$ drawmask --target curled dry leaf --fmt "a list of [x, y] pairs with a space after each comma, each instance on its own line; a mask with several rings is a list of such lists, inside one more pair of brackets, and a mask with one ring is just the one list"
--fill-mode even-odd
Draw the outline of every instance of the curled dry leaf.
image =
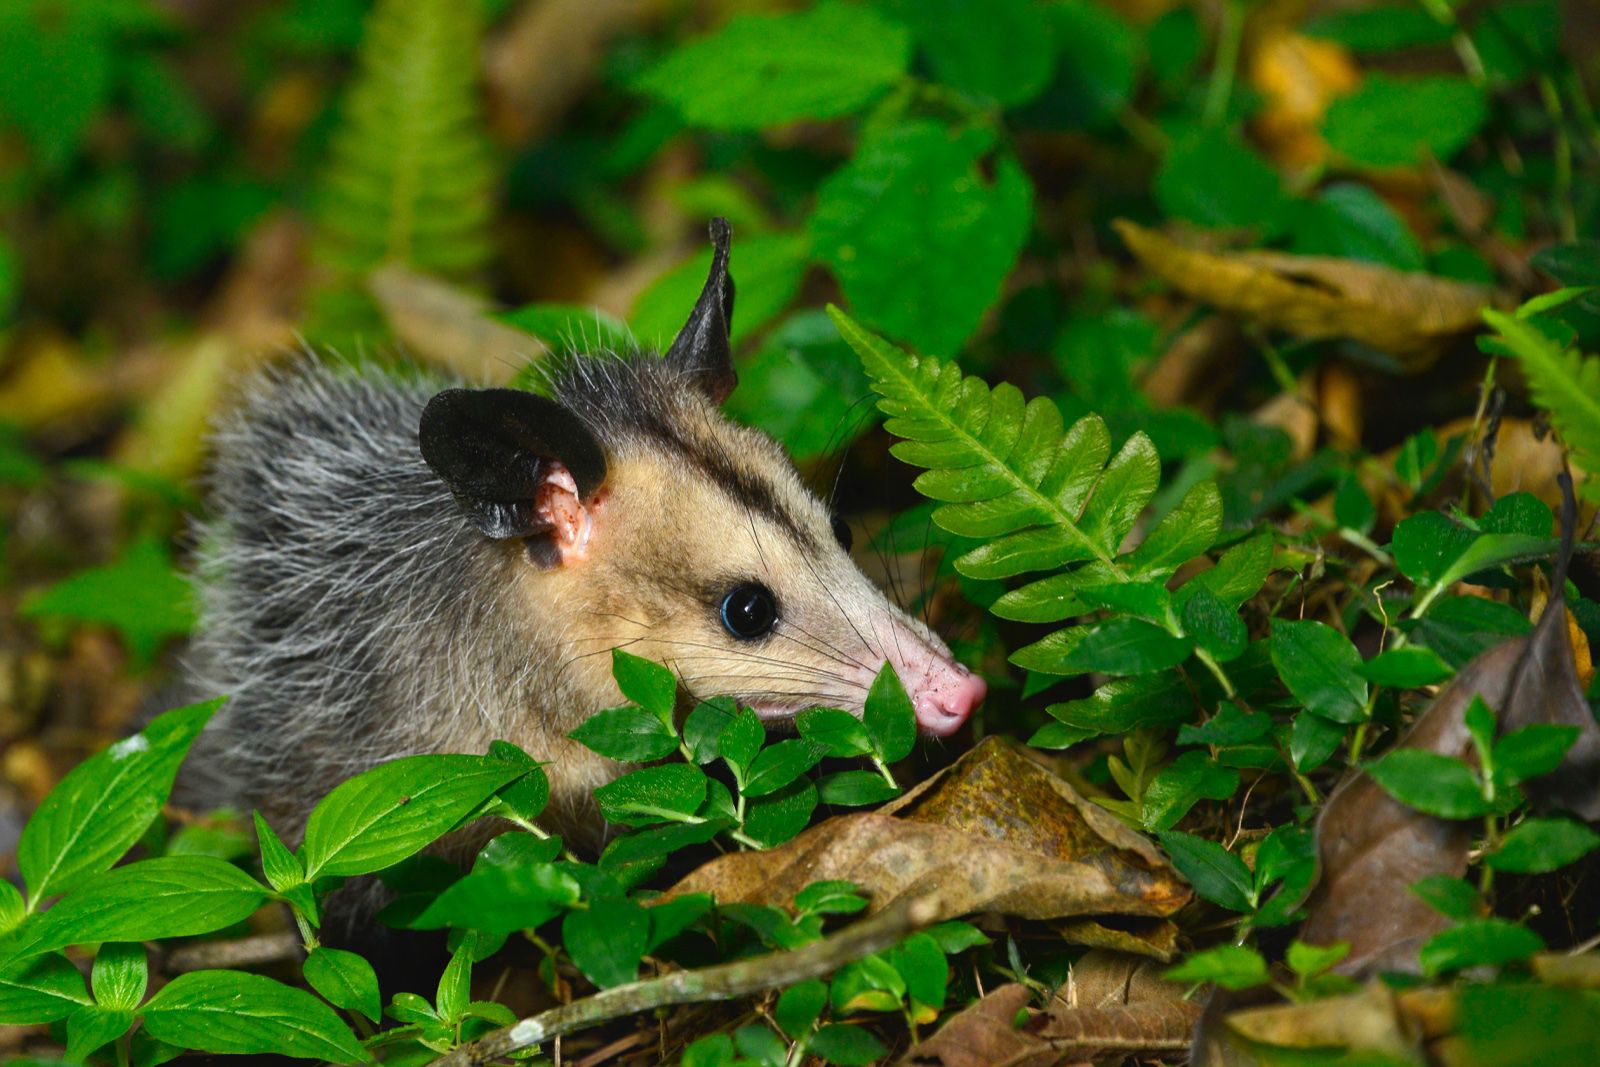
[[1426, 369], [1449, 341], [1479, 328], [1481, 308], [1502, 303], [1492, 288], [1333, 257], [1304, 256], [1265, 251], [1213, 252], [1120, 219], [1113, 223], [1126, 244], [1145, 267], [1188, 295], [1259, 325], [1282, 330], [1306, 339], [1349, 337], [1395, 357], [1409, 373]]
[[1022, 1026], [1016, 1026], [1018, 1013], [1028, 1006], [1028, 991], [1018, 984], [1001, 987], [953, 1018], [931, 1038], [913, 1047], [898, 1063], [903, 1067], [989, 1067], [1000, 1064], [1029, 1067], [1086, 1061], [1114, 1052], [1120, 1057], [1158, 1055], [1186, 1048], [1200, 1005], [1184, 998], [1185, 986], [1159, 978], [1159, 964], [1120, 953], [1092, 951], [1075, 964], [1069, 980], [1043, 1012], [1033, 1012]]
[[491, 317], [487, 300], [431, 276], [394, 264], [375, 270], [368, 285], [396, 336], [418, 357], [476, 383], [502, 384], [531, 359], [545, 351], [543, 344], [528, 334]]
[[1053, 925], [1053, 929], [1064, 941], [1093, 948], [1111, 949], [1168, 962], [1176, 956], [1179, 927], [1169, 920], [1128, 920], [1112, 926], [1090, 919], [1076, 919]]
[[1228, 1026], [1247, 1041], [1270, 1046], [1297, 1048], [1330, 1048], [1385, 1054], [1410, 1063], [1416, 1056], [1421, 1041], [1443, 1036], [1454, 1024], [1454, 998], [1450, 990], [1420, 989], [1397, 993], [1376, 980], [1357, 992], [1303, 1003], [1250, 1008], [1234, 1012], [1227, 1017]]
[[1189, 890], [1153, 845], [998, 737], [990, 737], [947, 769], [878, 811], [832, 817], [775, 850], [723, 855], [682, 879], [668, 895], [711, 891], [718, 901], [787, 905], [798, 891], [815, 880], [848, 879], [863, 888], [876, 911], [907, 893], [936, 889], [941, 919], [984, 910], [1043, 920], [1086, 915], [1167, 916], [1179, 909], [1190, 897]]

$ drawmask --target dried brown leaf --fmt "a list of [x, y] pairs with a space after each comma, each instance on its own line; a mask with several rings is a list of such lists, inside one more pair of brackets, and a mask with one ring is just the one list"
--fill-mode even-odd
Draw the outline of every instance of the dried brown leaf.
[[1418, 1036], [1402, 1017], [1395, 994], [1380, 982], [1373, 982], [1359, 992], [1302, 1003], [1245, 1009], [1228, 1015], [1227, 1024], [1237, 1033], [1251, 1042], [1282, 1047], [1306, 1048], [1331, 1047], [1408, 1057], [1418, 1046]]
[[819, 880], [847, 879], [862, 887], [876, 911], [909, 892], [937, 890], [941, 919], [981, 911], [997, 911], [1035, 920], [1087, 915], [1167, 916], [1189, 900], [1189, 890], [1152, 844], [999, 738], [986, 739], [952, 766], [879, 811], [832, 817], [775, 850], [722, 855], [681, 880], [669, 893], [713, 892], [718, 900], [786, 905], [802, 887]]
[[480, 297], [431, 276], [393, 264], [374, 271], [368, 285], [396, 336], [418, 357], [478, 384], [503, 383], [532, 358], [544, 353], [546, 347], [534, 337], [491, 317], [489, 303]]
[[1496, 292], [1487, 287], [1333, 257], [1303, 256], [1266, 251], [1213, 252], [1120, 219], [1113, 223], [1127, 245], [1146, 268], [1189, 295], [1259, 325], [1283, 330], [1306, 339], [1349, 337], [1396, 357], [1408, 372], [1426, 369], [1450, 340], [1480, 328], [1479, 310], [1498, 301]]
[[999, 987], [951, 1018], [933, 1036], [910, 1049], [897, 1063], [897, 1067], [1051, 1067], [1061, 1061], [1061, 1054], [1053, 1047], [1026, 1030], [1014, 1027], [1017, 1014], [1028, 1007], [1031, 992], [1023, 985], [1014, 983]]
[[1171, 961], [1177, 954], [1178, 927], [1169, 920], [1124, 923], [1114, 927], [1089, 919], [1079, 919], [1053, 925], [1053, 930], [1067, 942], [1097, 948], [1111, 949], [1149, 957], [1166, 962]]

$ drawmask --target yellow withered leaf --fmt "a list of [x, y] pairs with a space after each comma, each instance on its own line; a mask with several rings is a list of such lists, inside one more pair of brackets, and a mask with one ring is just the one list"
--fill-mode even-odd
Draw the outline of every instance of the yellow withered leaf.
[[1268, 251], [1220, 252], [1206, 250], [1122, 219], [1113, 224], [1128, 247], [1146, 268], [1186, 294], [1257, 325], [1283, 330], [1304, 339], [1351, 338], [1395, 357], [1407, 372], [1419, 372], [1430, 366], [1448, 342], [1480, 327], [1480, 309], [1504, 303], [1494, 288], [1333, 257], [1294, 255]]

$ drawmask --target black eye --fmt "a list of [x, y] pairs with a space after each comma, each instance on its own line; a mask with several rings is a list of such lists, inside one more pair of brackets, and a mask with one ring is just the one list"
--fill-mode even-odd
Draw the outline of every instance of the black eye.
[[832, 529], [835, 539], [846, 552], [850, 551], [853, 545], [853, 532], [847, 523], [841, 517], [835, 516], [831, 518]]
[[777, 610], [775, 598], [769, 589], [758, 583], [746, 583], [736, 587], [725, 596], [721, 605], [721, 620], [728, 633], [741, 640], [752, 640], [768, 634], [776, 620]]

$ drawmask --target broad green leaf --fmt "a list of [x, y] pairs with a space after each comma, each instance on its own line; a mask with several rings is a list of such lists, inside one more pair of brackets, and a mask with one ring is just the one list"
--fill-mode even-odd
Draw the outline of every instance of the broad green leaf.
[[1065, 749], [1097, 735], [1098, 731], [1071, 726], [1058, 722], [1050, 722], [1041, 727], [1030, 736], [1027, 742], [1029, 746], [1047, 749]]
[[1088, 607], [1119, 612], [1160, 624], [1165, 623], [1170, 605], [1170, 595], [1162, 582], [1153, 580], [1115, 582], [1077, 587], [1077, 595]]
[[773, 1010], [773, 1016], [778, 1025], [791, 1040], [798, 1040], [810, 1032], [827, 1003], [827, 984], [819, 980], [811, 979], [792, 985], [781, 993]]
[[669, 900], [651, 904], [647, 909], [650, 921], [650, 933], [646, 952], [653, 952], [656, 948], [682, 933], [710, 913], [714, 905], [714, 899], [711, 893], [693, 893], [680, 895]]
[[1193, 642], [1189, 638], [1175, 636], [1159, 626], [1134, 618], [1116, 618], [1093, 627], [1068, 654], [1061, 659], [1054, 673], [1079, 673], [1095, 671], [1116, 675], [1148, 674], [1174, 666], [1186, 659], [1192, 650]]
[[1243, 654], [1248, 644], [1248, 630], [1236, 611], [1207, 589], [1200, 587], [1189, 597], [1182, 610], [1181, 618], [1183, 629], [1196, 645], [1220, 663], [1227, 663]]
[[1514, 784], [1548, 774], [1554, 771], [1579, 737], [1580, 727], [1545, 723], [1536, 723], [1504, 735], [1493, 745], [1493, 761], [1496, 774]]
[[17, 860], [35, 908], [46, 897], [69, 890], [108, 869], [144, 834], [171, 792], [177, 769], [201, 730], [225, 701], [221, 698], [164, 713], [139, 733], [116, 743], [71, 770], [41, 803], [18, 840]]
[[472, 935], [468, 935], [454, 950], [449, 961], [441, 974], [436, 987], [435, 1005], [438, 1016], [447, 1024], [454, 1024], [461, 1020], [470, 999], [471, 975], [474, 959]]
[[180, 975], [160, 990], [143, 1008], [143, 1025], [154, 1037], [174, 1045], [202, 1052], [241, 1054], [280, 1054], [345, 1063], [363, 1062], [369, 1057], [334, 1011], [309, 993], [257, 975], [211, 969]]
[[263, 873], [270, 885], [280, 893], [306, 882], [304, 870], [299, 860], [284, 844], [259, 813], [255, 812], [253, 817], [261, 859]]
[[1054, 24], [1054, 38], [1059, 53], [1056, 76], [1042, 95], [1026, 112], [1028, 122], [1051, 129], [1094, 130], [1113, 124], [1137, 88], [1141, 51], [1141, 32], [1108, 7], [1093, 0], [1072, 0], [1045, 6]]
[[[751, 709], [745, 707], [723, 729], [718, 742], [719, 753], [734, 769], [739, 780], [743, 781], [753, 774], [752, 762], [757, 760], [766, 739], [765, 729], [758, 715]], [[747, 795], [759, 795], [750, 793], [747, 787], [744, 791]]]
[[929, 927], [925, 932], [932, 937], [946, 955], [955, 955], [972, 948], [990, 944], [989, 936], [971, 924], [960, 920], [951, 920]]
[[0, 879], [0, 936], [8, 933], [24, 920], [26, 912], [22, 894], [9, 880]]
[[1290, 757], [1296, 769], [1307, 774], [1321, 767], [1335, 753], [1345, 734], [1342, 725], [1308, 711], [1296, 714], [1291, 730], [1290, 745]]
[[1179, 745], [1204, 744], [1220, 747], [1247, 744], [1265, 737], [1272, 730], [1272, 717], [1260, 711], [1245, 711], [1236, 704], [1225, 701], [1218, 707], [1216, 716], [1198, 726], [1185, 725], [1179, 728], [1177, 739]]
[[92, 1003], [81, 974], [73, 964], [60, 954], [52, 953], [38, 958], [0, 965], [0, 1025], [28, 1025], [52, 1023], [66, 1018], [81, 1007]]
[[109, 942], [102, 944], [94, 959], [91, 972], [91, 986], [96, 1003], [106, 1008], [133, 1010], [143, 1000], [148, 984], [148, 962], [143, 945], [135, 943]]
[[632, 772], [594, 790], [594, 796], [606, 821], [631, 825], [642, 825], [663, 821], [689, 821], [706, 796], [706, 775], [697, 767], [685, 764], [668, 764]]
[[865, 138], [850, 161], [821, 183], [809, 225], [815, 256], [829, 266], [857, 315], [926, 352], [953, 356], [974, 332], [986, 310], [995, 302], [1027, 236], [1032, 214], [1032, 185], [1013, 157], [1002, 154], [986, 162], [996, 144], [993, 132], [977, 125], [954, 130], [942, 123], [917, 119]]
[[1554, 531], [1554, 517], [1549, 507], [1530, 492], [1515, 492], [1500, 497], [1478, 521], [1479, 528], [1485, 533], [1508, 534], [1518, 534], [1540, 539], [1549, 539]]
[[1186, 583], [1174, 595], [1174, 604], [1180, 608], [1202, 587], [1235, 610], [1260, 590], [1271, 570], [1273, 540], [1270, 530], [1262, 529], [1225, 551], [1211, 569], [1202, 572]]
[[1311, 945], [1295, 939], [1290, 945], [1286, 953], [1286, 962], [1292, 971], [1303, 977], [1309, 977], [1322, 973], [1335, 965], [1350, 953], [1351, 946], [1349, 942], [1339, 941], [1327, 946]]
[[790, 739], [765, 747], [755, 758], [750, 765], [742, 793], [749, 799], [774, 793], [788, 785], [816, 765], [827, 753], [823, 746], [801, 739]]
[[1480, 653], [1508, 638], [1528, 633], [1533, 627], [1527, 617], [1509, 605], [1475, 596], [1446, 596], [1436, 601], [1425, 617], [1407, 628], [1418, 642], [1432, 649], [1452, 668], [1459, 670]]
[[727, 1034], [713, 1034], [694, 1041], [684, 1051], [681, 1067], [735, 1067], [736, 1059], [736, 1051], [731, 1036]]
[[1600, 836], [1583, 824], [1566, 819], [1528, 818], [1505, 834], [1497, 849], [1484, 857], [1487, 865], [1497, 870], [1526, 874], [1543, 873], [1556, 870], [1574, 862], [1600, 846]]
[[1384, 652], [1361, 664], [1357, 670], [1360, 676], [1376, 685], [1401, 688], [1412, 688], [1436, 684], [1449, 678], [1455, 672], [1431, 649], [1418, 645], [1409, 645]]
[[1358, 674], [1362, 659], [1348, 638], [1323, 623], [1311, 620], [1273, 620], [1271, 637], [1271, 655], [1273, 664], [1290, 692], [1310, 711], [1336, 722], [1354, 723], [1366, 718], [1367, 685]]
[[884, 8], [909, 26], [939, 82], [963, 91], [990, 98], [1005, 108], [1024, 103], [1044, 89], [1055, 61], [1054, 41], [1046, 10], [1028, 0], [991, 0], [978, 7], [959, 0], [890, 0]]
[[1117, 680], [1103, 685], [1087, 698], [1047, 706], [1047, 712], [1063, 724], [1100, 733], [1123, 733], [1141, 726], [1172, 726], [1195, 717], [1195, 708], [1181, 681], [1174, 674], [1159, 674]]
[[1157, 835], [1163, 848], [1167, 851], [1175, 866], [1200, 896], [1230, 910], [1244, 912], [1253, 910], [1254, 887], [1251, 872], [1244, 862], [1217, 843], [1180, 831], [1163, 831]]
[[267, 898], [267, 889], [233, 865], [209, 857], [159, 857], [117, 868], [78, 889], [16, 931], [0, 955], [38, 954], [77, 944], [108, 941], [136, 942], [213, 932], [249, 917]]
[[904, 979], [909, 996], [919, 1003], [937, 1009], [944, 1007], [949, 968], [945, 954], [934, 939], [923, 931], [910, 936], [899, 945], [887, 951], [884, 955]]
[[427, 754], [405, 757], [384, 763], [339, 785], [317, 804], [308, 819], [301, 853], [308, 881], [324, 876], [365, 874], [394, 865], [434, 841], [503, 787], [527, 772], [524, 766], [483, 757]]
[[195, 621], [194, 593], [187, 579], [175, 569], [162, 541], [148, 537], [135, 541], [118, 561], [73, 575], [23, 603], [22, 614], [28, 617], [45, 616], [111, 626], [124, 638], [134, 667], [141, 670], [151, 665], [157, 652], [168, 639], [190, 633]]
[[1491, 917], [1464, 921], [1435, 935], [1420, 949], [1419, 958], [1423, 973], [1431, 977], [1447, 971], [1477, 966], [1494, 966], [1522, 961], [1545, 948], [1544, 940], [1531, 930], [1500, 918]]
[[1332, 149], [1356, 163], [1380, 168], [1420, 163], [1429, 154], [1444, 163], [1473, 138], [1488, 116], [1484, 92], [1464, 76], [1444, 75], [1404, 78], [1371, 72], [1355, 92], [1335, 99], [1324, 117], [1322, 131]]
[[361, 956], [349, 951], [319, 946], [309, 953], [303, 965], [303, 975], [308, 985], [334, 1006], [359, 1013], [375, 1023], [381, 1020], [382, 1004], [377, 976], [371, 964]]
[[69, 1062], [83, 1062], [90, 1054], [127, 1033], [134, 1021], [134, 1012], [129, 1009], [114, 1009], [91, 1005], [77, 1009], [67, 1020], [67, 1045], [65, 1057]]
[[843, 1067], [864, 1067], [877, 1062], [888, 1054], [888, 1050], [872, 1032], [860, 1026], [841, 1023], [829, 1023], [819, 1028], [807, 1044], [808, 1051], [823, 1058], [825, 1062]]
[[899, 795], [899, 790], [878, 774], [868, 771], [844, 771], [822, 777], [817, 784], [821, 802], [829, 804], [843, 806], [862, 806], [880, 803]]
[[1150, 782], [1143, 793], [1142, 824], [1146, 830], [1166, 830], [1177, 824], [1200, 799], [1224, 800], [1232, 796], [1241, 781], [1237, 771], [1216, 765], [1206, 752], [1192, 751], [1183, 754], [1162, 770]]
[[590, 980], [603, 989], [633, 981], [647, 946], [650, 928], [650, 917], [640, 905], [624, 897], [611, 897], [590, 902], [589, 908], [570, 911], [562, 923], [563, 945], [575, 964]]
[[678, 739], [673, 730], [654, 714], [639, 707], [627, 706], [601, 710], [585, 720], [568, 735], [602, 756], [621, 761], [646, 761], [660, 759], [676, 751]]
[[1262, 226], [1277, 215], [1283, 194], [1276, 169], [1266, 160], [1234, 136], [1219, 129], [1198, 129], [1174, 141], [1155, 177], [1153, 191], [1156, 202], [1166, 215], [1210, 227]]
[[872, 751], [872, 741], [862, 720], [844, 711], [828, 708], [813, 708], [800, 713], [796, 720], [797, 729], [804, 739], [826, 747], [829, 757], [847, 758], [865, 755]]
[[905, 28], [867, 8], [827, 1], [809, 10], [785, 14], [749, 14], [734, 18], [718, 32], [680, 47], [637, 80], [638, 88], [678, 108], [691, 123], [719, 129], [753, 130], [801, 119], [831, 118], [859, 109], [903, 76], [910, 58], [910, 40]]
[[787, 1052], [786, 1043], [764, 1023], [752, 1023], [739, 1027], [734, 1034], [734, 1043], [745, 1058], [739, 1062], [743, 1064], [758, 1064], [762, 1067], [783, 1067]]
[[1269, 979], [1266, 963], [1259, 953], [1245, 946], [1223, 945], [1190, 955], [1179, 965], [1164, 972], [1162, 976], [1172, 981], [1195, 982], [1212, 982], [1225, 988], [1235, 990], [1245, 989], [1266, 983]]
[[894, 667], [886, 662], [877, 675], [864, 702], [863, 723], [872, 741], [873, 749], [877, 757], [886, 763], [893, 763], [907, 756], [916, 742], [916, 717], [912, 703]]
[[790, 839], [805, 829], [818, 802], [818, 789], [808, 778], [800, 778], [774, 793], [751, 800], [747, 806], [744, 832], [763, 846], [770, 848]]
[[1388, 53], [1442, 43], [1451, 39], [1451, 27], [1433, 16], [1426, 8], [1400, 3], [1386, 3], [1366, 8], [1332, 11], [1309, 20], [1303, 29], [1307, 34], [1336, 42], [1355, 52]]
[[1107, 465], [1091, 496], [1082, 516], [1081, 525], [1084, 534], [1104, 550], [1105, 555], [1114, 556], [1158, 486], [1160, 473], [1160, 458], [1148, 436], [1139, 431], [1130, 437]]
[[1410, 807], [1441, 818], [1460, 819], [1478, 817], [1490, 811], [1475, 773], [1461, 760], [1440, 754], [1412, 748], [1399, 748], [1364, 769], [1391, 796]]
[[612, 653], [612, 673], [624, 696], [662, 720], [664, 724], [669, 724], [676, 704], [677, 680], [668, 668], [620, 649], [614, 649]]
[[1409, 891], [1442, 915], [1459, 920], [1474, 918], [1480, 911], [1481, 899], [1476, 888], [1461, 878], [1440, 874], [1424, 878], [1410, 885]]
[[794, 906], [800, 914], [853, 914], [863, 909], [868, 902], [854, 883], [846, 880], [829, 880], [810, 883], [794, 896]]

